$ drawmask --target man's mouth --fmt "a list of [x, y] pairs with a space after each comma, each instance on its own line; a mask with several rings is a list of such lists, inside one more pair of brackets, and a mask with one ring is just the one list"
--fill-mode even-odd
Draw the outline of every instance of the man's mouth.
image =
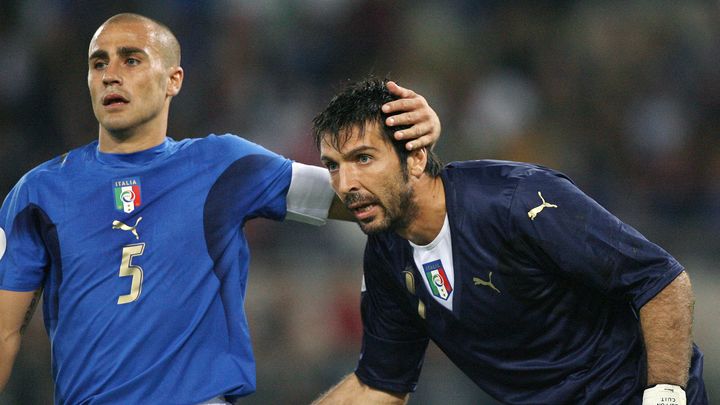
[[359, 212], [364, 212], [369, 210], [376, 204], [368, 204], [354, 209], [354, 211]]
[[347, 208], [353, 213], [357, 220], [361, 221], [365, 221], [372, 218], [377, 214], [377, 210], [378, 204], [374, 201], [355, 203], [347, 205]]
[[112, 93], [103, 97], [102, 102], [103, 106], [108, 106], [126, 104], [130, 101], [126, 99], [126, 98], [118, 94]]

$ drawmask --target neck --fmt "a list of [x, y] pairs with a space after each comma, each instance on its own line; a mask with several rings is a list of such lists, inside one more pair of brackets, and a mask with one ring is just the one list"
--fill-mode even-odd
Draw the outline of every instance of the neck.
[[99, 128], [99, 152], [108, 153], [127, 154], [146, 150], [159, 145], [164, 142], [167, 132], [167, 106], [164, 113], [154, 117], [148, 121], [129, 129], [111, 130], [100, 125]]
[[146, 150], [164, 143], [165, 136], [133, 136], [127, 137], [108, 134], [104, 136], [101, 134], [99, 138], [99, 150], [104, 153], [128, 154]]
[[401, 237], [418, 245], [426, 245], [433, 241], [441, 231], [444, 221], [446, 213], [445, 194], [442, 180], [439, 176], [434, 178], [423, 174], [416, 185], [413, 199], [416, 209], [416, 214], [409, 224], [405, 227], [396, 231]]

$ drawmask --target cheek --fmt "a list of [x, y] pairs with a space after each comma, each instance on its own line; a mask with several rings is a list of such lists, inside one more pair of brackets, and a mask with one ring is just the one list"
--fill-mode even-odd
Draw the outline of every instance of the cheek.
[[154, 78], [141, 82], [136, 86], [134, 94], [135, 94], [134, 99], [137, 100], [148, 109], [155, 109], [160, 107], [164, 103], [165, 95], [165, 91], [157, 79]]
[[404, 183], [402, 177], [394, 176], [389, 177], [385, 177], [380, 185], [383, 193], [382, 197], [389, 205], [393, 205], [399, 198], [403, 191]]
[[97, 86], [96, 81], [94, 77], [89, 75], [87, 79], [87, 83], [90, 94], [92, 99], [94, 100], [97, 95], [97, 89], [96, 91]]
[[339, 184], [338, 176], [331, 176], [330, 183], [330, 184], [332, 188], [336, 193], [338, 192]]

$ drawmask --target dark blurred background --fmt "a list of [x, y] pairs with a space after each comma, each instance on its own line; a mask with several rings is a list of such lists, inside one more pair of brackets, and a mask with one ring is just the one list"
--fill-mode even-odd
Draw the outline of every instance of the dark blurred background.
[[[182, 93], [173, 101], [168, 134], [176, 139], [234, 132], [299, 162], [320, 163], [310, 139], [311, 120], [343, 84], [371, 74], [388, 76], [426, 96], [443, 121], [443, 137], [436, 149], [444, 160], [496, 158], [542, 163], [565, 172], [592, 197], [676, 256], [688, 268], [696, 290], [695, 340], [706, 353], [705, 373], [712, 403], [720, 398], [720, 275], [717, 269], [720, 222], [720, 3], [716, 1], [611, 1], [345, 0], [87, 1], [1, 0], [0, 11], [0, 200], [24, 173], [39, 163], [97, 138], [97, 125], [90, 106], [86, 83], [87, 45], [96, 28], [112, 14], [127, 11], [142, 13], [168, 24], [181, 41], [186, 77]], [[332, 224], [319, 229], [307, 225], [256, 220], [246, 226], [253, 254], [246, 302], [258, 366], [258, 392], [243, 402], [249, 404], [307, 403], [352, 370], [356, 362], [361, 332], [358, 307], [364, 237], [354, 224]], [[1, 404], [49, 404], [52, 400], [48, 341], [38, 312], [24, 341], [9, 387], [0, 397]], [[435, 348], [431, 346], [413, 404], [493, 404]]]

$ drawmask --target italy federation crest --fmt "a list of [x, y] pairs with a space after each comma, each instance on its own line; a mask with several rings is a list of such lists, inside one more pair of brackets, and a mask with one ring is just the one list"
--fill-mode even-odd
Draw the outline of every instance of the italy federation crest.
[[113, 186], [115, 206], [117, 210], [127, 213], [133, 212], [135, 208], [141, 205], [141, 186], [138, 178], [131, 178], [115, 181], [113, 182]]
[[453, 290], [452, 286], [447, 277], [446, 273], [440, 260], [436, 260], [431, 262], [423, 264], [424, 272], [430, 286], [431, 292], [434, 296], [442, 299], [447, 300]]

